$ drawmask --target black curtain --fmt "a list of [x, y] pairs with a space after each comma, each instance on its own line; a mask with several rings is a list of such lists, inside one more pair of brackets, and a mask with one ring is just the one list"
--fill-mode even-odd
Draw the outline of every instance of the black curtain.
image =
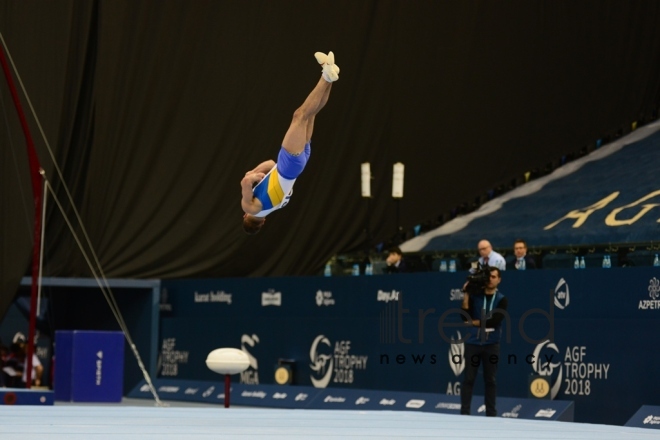
[[[224, 277], [315, 274], [332, 254], [367, 247], [367, 222], [374, 241], [386, 239], [397, 230], [397, 206], [391, 196], [392, 164], [400, 161], [406, 165], [404, 196], [400, 203], [400, 224], [405, 228], [430, 220], [494, 186], [578, 149], [604, 135], [627, 129], [633, 121], [647, 118], [658, 106], [660, 75], [660, 4], [654, 1], [410, 1], [363, 0], [309, 1], [111, 0], [51, 2], [0, 0], [0, 28], [106, 276], [128, 278]], [[270, 216], [262, 233], [250, 238], [241, 232], [240, 180], [245, 171], [276, 154], [292, 115], [321, 75], [312, 53], [333, 50], [342, 71], [326, 106], [316, 119], [311, 160], [296, 184], [290, 206]], [[2, 316], [30, 262], [33, 218], [24, 143], [4, 81], [0, 88], [7, 124], [3, 123], [0, 189], [2, 244], [0, 310]], [[92, 275], [55, 202], [46, 209], [45, 276], [88, 276]], [[34, 118], [30, 118], [41, 161], [68, 217], [75, 218]], [[360, 197], [360, 163], [369, 161], [374, 177], [370, 204]]]

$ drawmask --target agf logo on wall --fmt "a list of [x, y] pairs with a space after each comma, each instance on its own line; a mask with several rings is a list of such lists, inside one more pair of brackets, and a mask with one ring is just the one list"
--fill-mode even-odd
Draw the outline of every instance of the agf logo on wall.
[[[554, 399], [559, 393], [563, 387], [563, 396], [587, 396], [591, 394], [595, 380], [607, 380], [610, 367], [610, 363], [597, 363], [587, 362], [587, 346], [568, 346], [563, 357], [563, 363], [560, 356], [560, 362], [551, 362], [556, 355], [562, 353], [554, 342], [547, 340], [537, 345], [533, 355], [532, 369], [541, 376], [549, 377], [552, 384], [551, 391], [551, 398]], [[548, 356], [547, 351], [551, 349], [554, 353]]]
[[315, 388], [326, 388], [331, 379], [333, 368], [333, 355], [319, 352], [319, 344], [323, 344], [330, 348], [331, 348], [330, 341], [323, 335], [319, 335], [314, 340], [310, 349], [310, 357], [311, 363], [310, 367], [313, 372], [313, 374], [309, 376]]
[[[560, 389], [563, 374], [561, 366], [561, 362], [553, 363], [551, 361], [554, 356], [554, 354], [548, 357], [547, 354], [543, 359], [541, 356], [541, 352], [546, 348], [560, 354], [558, 347], [554, 342], [550, 342], [550, 340], [546, 340], [536, 346], [533, 355], [533, 359], [532, 368], [538, 375], [546, 377], [552, 377], [556, 368], [558, 372], [551, 389], [551, 399], [555, 399]], [[546, 362], [542, 362], [544, 358]]]
[[[457, 377], [461, 375], [465, 368], [464, 343], [451, 343], [448, 355], [449, 364], [455, 376]], [[446, 395], [460, 395], [460, 381], [453, 382], [449, 381], [447, 388]], [[463, 339], [461, 333], [457, 331], [457, 339], [451, 338], [452, 342]]]
[[345, 340], [337, 341], [333, 346], [329, 339], [323, 335], [318, 335], [314, 340], [310, 348], [310, 368], [312, 372], [310, 375], [310, 379], [315, 388], [326, 388], [330, 382], [343, 384], [354, 383], [355, 379], [355, 370], [366, 370], [367, 364], [368, 356], [364, 355], [356, 355], [350, 354], [351, 346], [351, 340]]
[[175, 350], [176, 344], [176, 338], [165, 338], [162, 342], [162, 347], [160, 356], [161, 370], [161, 376], [178, 376], [179, 370], [179, 364], [188, 364], [189, 352], [187, 351]]
[[241, 350], [247, 354], [249, 361], [249, 365], [248, 369], [240, 373], [240, 384], [246, 384], [257, 385], [259, 384], [258, 365], [258, 361], [247, 348], [246, 345], [253, 348], [256, 344], [260, 342], [258, 335], [254, 334], [250, 335], [244, 333], [241, 338]]

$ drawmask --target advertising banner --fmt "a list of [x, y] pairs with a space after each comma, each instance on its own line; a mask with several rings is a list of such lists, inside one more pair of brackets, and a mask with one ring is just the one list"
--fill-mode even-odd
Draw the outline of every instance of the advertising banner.
[[[230, 390], [230, 400], [232, 405], [242, 406], [307, 409], [415, 411], [444, 413], [458, 415], [460, 411], [460, 397], [418, 392], [405, 392], [342, 388], [329, 388], [321, 389], [313, 387], [272, 385], [247, 385], [234, 383]], [[520, 398], [500, 398], [498, 404], [503, 410], [499, 416], [506, 418], [573, 421], [573, 401], [554, 401]], [[205, 403], [224, 404], [224, 384], [220, 381], [197, 381], [170, 379], [156, 379], [153, 383], [160, 397], [167, 400], [187, 401]], [[149, 387], [143, 381], [129, 393], [128, 397], [152, 399]], [[475, 396], [472, 406], [472, 414], [485, 416], [485, 408], [482, 403], [484, 396]]]
[[655, 429], [660, 431], [660, 406], [654, 406], [644, 405], [626, 422], [625, 426]]
[[[464, 326], [460, 314], [466, 272], [337, 277], [315, 277], [162, 281], [168, 304], [161, 317], [160, 378], [217, 380], [217, 375], [204, 366], [207, 354], [218, 347], [235, 347], [247, 353], [251, 367], [233, 379], [235, 383], [250, 385], [274, 384], [274, 371], [279, 359], [292, 359], [294, 385], [318, 388], [341, 388], [433, 393], [459, 397], [466, 363], [462, 339], [476, 328]], [[543, 376], [550, 387], [551, 400], [575, 401], [575, 421], [623, 425], [642, 404], [660, 404], [660, 395], [653, 388], [655, 367], [660, 363], [660, 352], [653, 349], [652, 339], [660, 314], [660, 269], [651, 267], [503, 272], [499, 289], [508, 299], [497, 365], [498, 398], [526, 398], [530, 396], [531, 376]], [[481, 370], [473, 394], [484, 395]], [[512, 408], [504, 408], [499, 399], [498, 412], [511, 412]]]

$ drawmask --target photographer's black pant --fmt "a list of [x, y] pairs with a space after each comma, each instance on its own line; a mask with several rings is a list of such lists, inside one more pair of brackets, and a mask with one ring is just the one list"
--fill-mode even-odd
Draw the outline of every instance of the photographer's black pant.
[[479, 365], [483, 365], [483, 369], [485, 385], [485, 396], [486, 416], [496, 416], [496, 378], [500, 348], [499, 344], [477, 345], [465, 344], [465, 375], [461, 390], [461, 414], [470, 414], [471, 403], [474, 383], [479, 369]]

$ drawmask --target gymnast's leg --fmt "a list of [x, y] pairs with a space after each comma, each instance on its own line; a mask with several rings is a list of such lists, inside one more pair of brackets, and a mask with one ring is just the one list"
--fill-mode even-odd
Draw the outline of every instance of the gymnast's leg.
[[[304, 150], [307, 143], [311, 140], [314, 124], [315, 117], [326, 104], [328, 100], [333, 81], [338, 79], [338, 74], [332, 75], [334, 63], [334, 55], [331, 60], [325, 60], [332, 63], [327, 66], [324, 62], [324, 74], [302, 105], [295, 111], [289, 128], [282, 142], [283, 148], [289, 153], [294, 156], [300, 155]], [[329, 69], [330, 73], [326, 73]]]

